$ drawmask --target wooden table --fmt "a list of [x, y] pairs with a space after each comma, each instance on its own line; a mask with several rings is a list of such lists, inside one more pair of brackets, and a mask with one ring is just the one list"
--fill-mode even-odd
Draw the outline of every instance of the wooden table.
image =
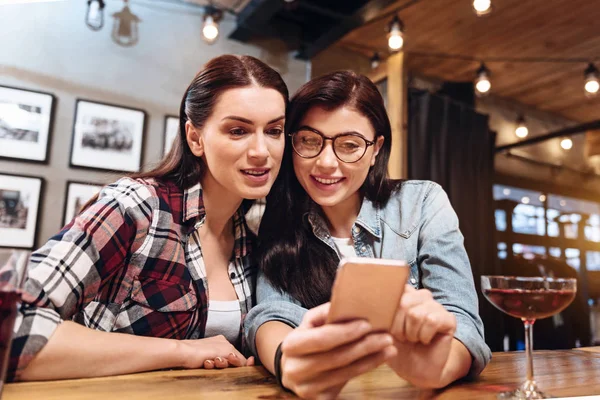
[[[7, 384], [2, 400], [109, 400], [113, 399], [144, 400], [253, 399], [284, 399], [295, 397], [278, 389], [272, 376], [261, 367], [249, 367], [217, 371], [193, 370], [161, 371], [103, 378]], [[340, 399], [494, 399], [498, 392], [510, 389], [523, 381], [525, 374], [525, 356], [523, 352], [494, 353], [492, 362], [475, 382], [458, 383], [440, 391], [420, 390], [400, 379], [388, 368], [384, 366], [349, 382], [341, 394]], [[600, 347], [571, 350], [535, 351], [534, 358], [536, 380], [543, 390], [555, 396], [576, 396], [600, 394]]]

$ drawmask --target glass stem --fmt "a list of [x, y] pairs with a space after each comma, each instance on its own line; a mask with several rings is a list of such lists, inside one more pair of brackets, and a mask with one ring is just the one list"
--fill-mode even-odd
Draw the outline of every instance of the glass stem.
[[527, 366], [527, 381], [534, 382], [533, 359], [532, 353], [533, 347], [533, 326], [535, 322], [535, 319], [531, 320], [523, 320], [524, 324], [525, 332], [524, 331], [525, 339], [526, 360]]

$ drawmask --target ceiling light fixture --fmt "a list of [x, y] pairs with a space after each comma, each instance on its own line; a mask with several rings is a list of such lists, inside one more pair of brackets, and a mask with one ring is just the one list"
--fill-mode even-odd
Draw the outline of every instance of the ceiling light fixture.
[[515, 134], [517, 137], [522, 139], [528, 136], [529, 131], [528, 130], [525, 119], [523, 115], [519, 115], [516, 121], [517, 127], [516, 125]]
[[491, 74], [490, 70], [486, 67], [484, 63], [482, 62], [479, 68], [476, 73], [477, 77], [476, 76], [475, 84], [476, 94], [479, 96], [484, 96], [488, 94], [491, 88], [491, 84], [490, 79]]
[[585, 87], [584, 85], [586, 95], [592, 97], [598, 94], [600, 87], [600, 82], [599, 77], [600, 73], [593, 63], [590, 63], [584, 72], [585, 78]]
[[85, 20], [86, 24], [91, 30], [96, 31], [100, 30], [104, 24], [104, 12], [105, 4], [103, 0], [88, 0], [87, 3], [88, 7]]
[[563, 138], [560, 143], [561, 148], [565, 150], [569, 150], [573, 147], [573, 143], [571, 139], [569, 138]]
[[371, 58], [370, 61], [370, 65], [372, 69], [376, 69], [380, 65], [381, 61], [381, 59], [378, 52], [375, 52]]
[[209, 6], [205, 10], [203, 25], [202, 30], [202, 37], [205, 42], [209, 44], [213, 44], [217, 39], [219, 35], [219, 23], [222, 18], [223, 14], [221, 10]]
[[390, 49], [395, 52], [401, 50], [404, 44], [404, 26], [402, 22], [396, 14], [388, 26], [388, 45]]
[[473, 0], [472, 6], [477, 16], [481, 17], [490, 14], [492, 10], [492, 7], [491, 0]]

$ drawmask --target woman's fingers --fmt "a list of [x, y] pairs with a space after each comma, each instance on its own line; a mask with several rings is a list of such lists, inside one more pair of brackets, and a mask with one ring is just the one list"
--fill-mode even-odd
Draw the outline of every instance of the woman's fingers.
[[215, 366], [213, 361], [211, 360], [205, 360], [203, 363], [203, 367], [206, 369], [214, 369]]
[[[417, 317], [422, 316], [414, 313], [420, 313], [420, 310], [413, 310], [413, 308], [432, 303], [435, 303], [431, 292], [425, 289], [420, 290], [416, 290], [409, 285], [408, 284], [402, 297], [392, 325], [391, 332], [395, 339], [401, 342], [409, 340], [407, 337], [407, 329], [410, 329], [413, 323], [418, 323], [416, 333], [417, 335], [421, 325]], [[411, 330], [410, 334], [412, 339], [414, 339], [415, 331]]]
[[[334, 370], [327, 374], [321, 374], [316, 379], [296, 385], [291, 386], [295, 393], [304, 398], [312, 398], [316, 397], [320, 394], [327, 396], [329, 389], [337, 387], [344, 384], [349, 380], [355, 377], [365, 373], [377, 367], [397, 355], [397, 349], [393, 346], [388, 346], [383, 350], [360, 359], [345, 367]], [[286, 385], [285, 380], [282, 384]]]
[[372, 354], [378, 353], [393, 345], [393, 340], [392, 336], [386, 333], [376, 333], [367, 335], [367, 336], [355, 342], [341, 346], [325, 353], [313, 354], [301, 357], [290, 357], [286, 354], [285, 364], [282, 367], [283, 373], [288, 376], [293, 381], [305, 381], [337, 369], [345, 367]]
[[368, 322], [360, 320], [344, 323], [328, 324], [318, 327], [310, 329], [303, 329], [299, 328], [295, 330], [287, 336], [282, 345], [282, 351], [289, 356], [298, 356], [325, 352], [346, 344], [351, 343], [361, 338], [371, 330], [371, 326]]
[[401, 342], [406, 341], [413, 343], [429, 344], [437, 333], [449, 334], [453, 334], [456, 328], [456, 322], [455, 317], [440, 304], [434, 300], [430, 292], [426, 290], [412, 291], [408, 296], [404, 295], [392, 326], [391, 332], [395, 339]]
[[419, 332], [424, 324], [428, 323], [428, 316], [431, 311], [431, 305], [425, 303], [420, 305], [414, 306], [412, 308], [408, 309], [405, 315], [404, 332], [405, 339], [410, 342], [415, 343], [419, 341]]
[[255, 360], [254, 356], [251, 356], [247, 359], [246, 366], [254, 366], [255, 364]]
[[311, 309], [306, 312], [299, 327], [304, 328], [310, 328], [325, 325], [329, 312], [330, 306], [330, 302], [328, 302]]
[[228, 363], [230, 367], [240, 367], [245, 365], [246, 364], [245, 359], [243, 362], [235, 353], [231, 352], [227, 357], [226, 360]]
[[214, 360], [215, 367], [219, 369], [221, 369], [228, 368], [229, 364], [227, 360], [221, 357], [216, 357]]

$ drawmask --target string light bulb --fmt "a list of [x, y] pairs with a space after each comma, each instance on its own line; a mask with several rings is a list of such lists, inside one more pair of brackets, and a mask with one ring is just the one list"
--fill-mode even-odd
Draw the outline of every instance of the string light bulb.
[[401, 50], [404, 44], [404, 26], [402, 22], [396, 14], [388, 26], [388, 46], [391, 50], [395, 52]]
[[561, 148], [565, 150], [569, 150], [572, 148], [573, 144], [572, 140], [569, 138], [563, 138], [560, 143]]
[[370, 65], [372, 69], [376, 69], [380, 65], [381, 61], [381, 59], [378, 52], [375, 52], [371, 58], [370, 61]]
[[585, 87], [584, 85], [586, 95], [591, 97], [597, 95], [600, 89], [600, 80], [599, 78], [600, 74], [598, 70], [593, 63], [590, 63], [584, 72], [585, 78]]
[[219, 35], [219, 26], [218, 24], [222, 16], [222, 12], [214, 8], [208, 7], [205, 12], [203, 25], [202, 30], [202, 34], [203, 40], [209, 44], [213, 44], [217, 39]]
[[88, 8], [86, 15], [86, 24], [91, 30], [96, 31], [100, 30], [104, 24], [104, 12], [105, 4], [103, 0], [88, 0], [87, 4]]
[[484, 96], [488, 94], [491, 88], [491, 84], [490, 79], [491, 73], [484, 63], [482, 62], [479, 68], [476, 73], [475, 86], [477, 96]]
[[528, 130], [525, 119], [523, 115], [519, 115], [516, 121], [517, 126], [516, 124], [515, 134], [517, 137], [522, 139], [528, 136], [529, 131]]
[[473, 0], [473, 8], [477, 16], [481, 17], [490, 14], [492, 10], [492, 7], [491, 0]]

